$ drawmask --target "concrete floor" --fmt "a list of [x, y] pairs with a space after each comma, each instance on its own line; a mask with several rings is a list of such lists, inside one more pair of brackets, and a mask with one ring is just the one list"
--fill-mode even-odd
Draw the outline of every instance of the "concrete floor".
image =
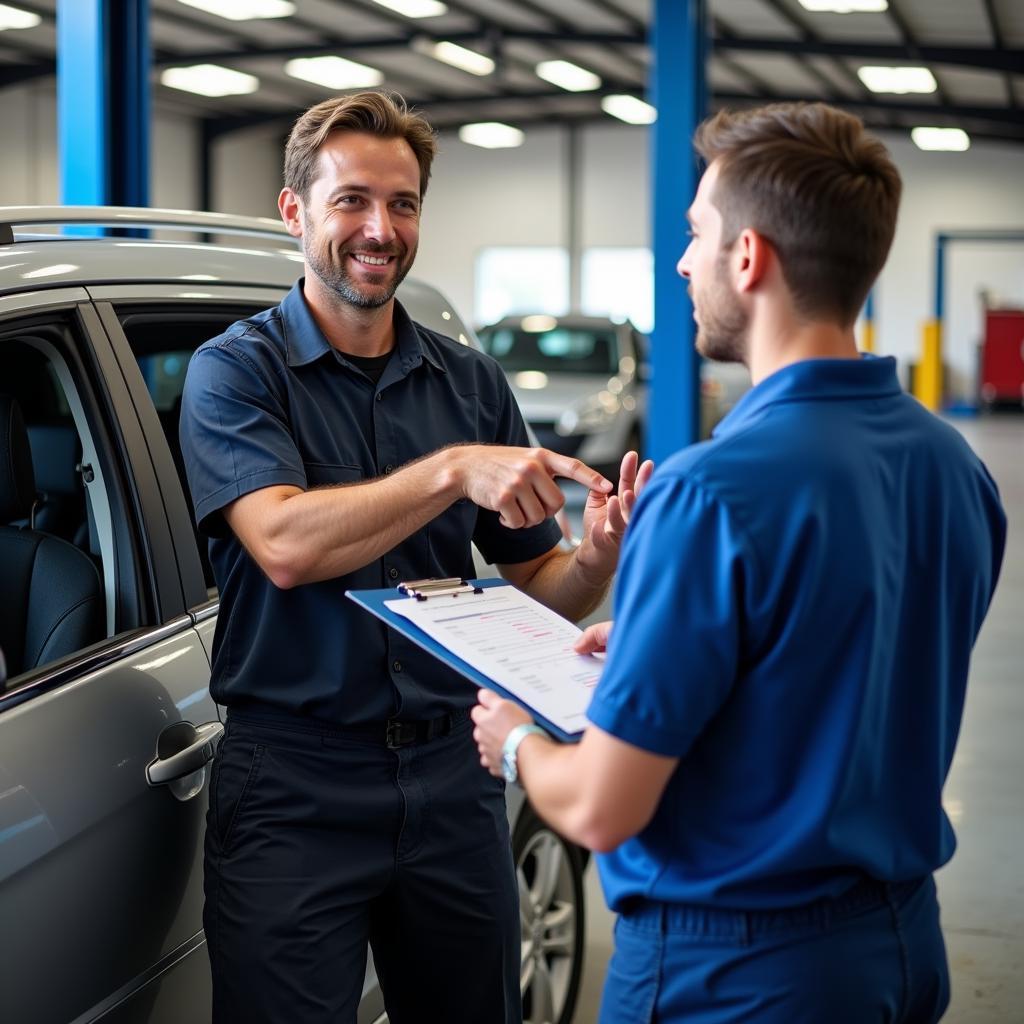
[[[944, 1020], [958, 1024], [1019, 1024], [1024, 1021], [1024, 416], [1012, 413], [952, 421], [984, 461], [999, 485], [1010, 523], [1007, 554], [995, 599], [974, 652], [967, 703], [960, 741], [946, 789], [945, 804], [958, 834], [959, 848], [952, 861], [937, 876], [953, 986], [952, 1003]], [[591, 1024], [597, 1017], [605, 970], [611, 951], [612, 916], [606, 909], [593, 864], [587, 871], [587, 950], [582, 988], [574, 1024]], [[580, 504], [578, 497], [569, 496], [570, 516], [578, 528]], [[608, 608], [601, 608], [588, 622], [610, 617]]]

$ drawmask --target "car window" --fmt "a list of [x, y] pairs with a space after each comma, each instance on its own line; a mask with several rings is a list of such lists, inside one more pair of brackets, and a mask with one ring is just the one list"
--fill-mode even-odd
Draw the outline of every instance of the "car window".
[[137, 570], [138, 536], [132, 500], [109, 413], [91, 383], [95, 371], [81, 327], [71, 315], [63, 317], [0, 320], [0, 401], [7, 468], [0, 475], [0, 561], [4, 566], [0, 584], [0, 644], [6, 660], [6, 679], [0, 690], [10, 690], [35, 673], [90, 646], [141, 626], [156, 624], [156, 603]]
[[533, 332], [515, 328], [490, 328], [480, 332], [481, 341], [486, 351], [499, 361], [506, 371], [538, 370], [557, 373], [614, 374], [618, 369], [618, 350], [614, 331], [557, 327], [546, 331]]
[[[135, 306], [118, 308], [118, 317], [152, 399], [191, 514], [193, 513], [178, 434], [182, 394], [189, 360], [199, 345], [222, 332], [233, 323], [263, 310], [266, 306], [233, 305], [199, 306], [186, 303], [173, 303], [147, 307]], [[193, 517], [193, 525], [209, 599], [217, 596], [217, 589], [209, 559], [207, 538], [199, 533]]]

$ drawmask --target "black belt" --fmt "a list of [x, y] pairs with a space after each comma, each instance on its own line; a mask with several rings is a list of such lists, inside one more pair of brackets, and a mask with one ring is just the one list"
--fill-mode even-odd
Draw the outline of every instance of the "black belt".
[[459, 710], [428, 720], [406, 720], [394, 718], [385, 721], [361, 723], [349, 725], [337, 725], [320, 720], [279, 710], [269, 710], [235, 706], [228, 708], [228, 718], [255, 725], [327, 736], [356, 736], [381, 742], [389, 749], [397, 749], [450, 735], [456, 726], [468, 718], [468, 710]]
[[448, 736], [458, 722], [465, 719], [466, 712], [447, 714], [431, 720], [421, 721], [404, 721], [397, 719], [391, 719], [386, 722], [384, 727], [385, 745], [390, 749], [396, 749], [419, 743], [428, 742], [436, 738]]

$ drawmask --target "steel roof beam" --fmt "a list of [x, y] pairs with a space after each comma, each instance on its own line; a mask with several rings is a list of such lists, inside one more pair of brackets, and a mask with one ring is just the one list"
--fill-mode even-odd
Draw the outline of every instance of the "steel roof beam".
[[[1002, 50], [1005, 46], [1000, 23], [994, 5], [994, 0], [981, 0], [987, 18], [995, 47]], [[1007, 95], [1007, 102], [1010, 107], [1015, 109], [1018, 105], [1012, 77], [1009, 73], [1004, 73], [1003, 77]]]
[[790, 55], [797, 46], [803, 54], [842, 58], [846, 57], [908, 62], [914, 60], [983, 69], [988, 71], [999, 70], [1024, 75], [1024, 49], [1010, 49], [998, 47], [961, 47], [924, 45], [916, 47], [913, 52], [906, 45], [843, 41], [833, 42], [818, 39], [800, 41], [797, 45], [790, 39], [738, 37], [714, 40], [715, 50], [781, 53]]

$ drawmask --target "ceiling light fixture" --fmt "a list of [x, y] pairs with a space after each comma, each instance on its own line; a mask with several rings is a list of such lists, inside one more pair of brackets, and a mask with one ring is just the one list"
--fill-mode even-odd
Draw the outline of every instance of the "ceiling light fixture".
[[568, 91], [576, 92], [591, 91], [600, 87], [602, 83], [600, 77], [586, 69], [565, 60], [552, 60], [542, 62], [536, 65], [535, 72], [540, 78]]
[[259, 79], [254, 76], [214, 64], [201, 64], [192, 66], [168, 68], [161, 73], [160, 80], [163, 85], [209, 97], [219, 97], [254, 93], [259, 87]]
[[458, 131], [458, 135], [461, 141], [473, 145], [489, 149], [506, 148], [514, 148], [522, 145], [525, 138], [524, 134], [521, 130], [509, 125], [498, 122], [481, 122], [463, 125]]
[[447, 41], [434, 42], [429, 40], [423, 40], [413, 43], [413, 48], [449, 65], [478, 76], [487, 76], [494, 72], [496, 64], [490, 57]]
[[272, 19], [288, 17], [295, 13], [296, 9], [293, 0], [178, 0], [185, 5], [233, 21], [242, 21], [256, 19]]
[[931, 71], [927, 67], [905, 66], [901, 67], [883, 66], [861, 66], [857, 72], [858, 76], [868, 89], [876, 93], [906, 94], [911, 93], [929, 94], [936, 91], [937, 83]]
[[317, 57], [291, 59], [285, 63], [285, 71], [289, 76], [336, 90], [376, 87], [384, 81], [384, 74], [377, 69], [336, 56], [321, 56]]
[[922, 150], [929, 151], [952, 151], [959, 152], [966, 151], [970, 146], [970, 139], [967, 133], [958, 128], [924, 127], [914, 127], [911, 132], [911, 138], [915, 145]]
[[36, 27], [41, 23], [41, 17], [37, 14], [0, 3], [0, 31], [24, 29]]
[[606, 96], [601, 99], [601, 107], [607, 113], [629, 124], [645, 125], [653, 123], [657, 117], [657, 111], [653, 106], [636, 97], [626, 94], [615, 94]]
[[378, 5], [400, 14], [406, 17], [416, 19], [440, 16], [448, 12], [448, 6], [438, 0], [374, 0]]
[[840, 14], [884, 12], [888, 7], [887, 0], [799, 0], [800, 4], [808, 11], [816, 13], [833, 13]]

